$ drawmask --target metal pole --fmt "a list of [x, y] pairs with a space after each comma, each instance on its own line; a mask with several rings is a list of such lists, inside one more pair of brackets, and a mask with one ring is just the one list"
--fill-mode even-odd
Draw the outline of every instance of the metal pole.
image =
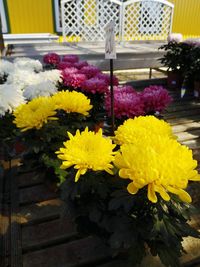
[[115, 126], [115, 122], [114, 107], [114, 95], [113, 80], [113, 59], [110, 59], [110, 84], [111, 100], [111, 134], [114, 135]]

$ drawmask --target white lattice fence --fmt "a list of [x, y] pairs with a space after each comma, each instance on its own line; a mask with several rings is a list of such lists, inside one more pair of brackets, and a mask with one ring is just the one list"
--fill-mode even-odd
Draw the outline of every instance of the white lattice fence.
[[105, 35], [104, 28], [111, 20], [115, 20], [115, 25], [116, 39], [121, 41], [142, 40], [165, 40], [171, 31], [174, 5], [165, 0], [129, 0], [125, 2], [117, 0], [62, 0], [61, 5], [62, 15], [63, 35], [65, 40], [80, 41], [104, 41]]
[[104, 41], [105, 34], [104, 29], [108, 22], [114, 19], [116, 26], [115, 30], [116, 32], [116, 37], [119, 38], [119, 34], [120, 6], [117, 4], [108, 0], [66, 0], [61, 2], [62, 15], [63, 35], [67, 40], [82, 41]]
[[168, 35], [171, 31], [172, 20], [173, 16], [173, 4], [170, 3], [164, 0], [131, 0], [123, 3], [123, 12], [122, 39], [126, 41], [137, 40], [166, 40]]

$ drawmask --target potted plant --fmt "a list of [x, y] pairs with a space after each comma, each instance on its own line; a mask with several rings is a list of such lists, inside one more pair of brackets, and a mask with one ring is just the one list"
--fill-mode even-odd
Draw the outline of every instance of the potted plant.
[[179, 267], [179, 258], [184, 250], [181, 243], [186, 236], [199, 237], [199, 233], [186, 222], [190, 217], [190, 208], [191, 196], [185, 191], [189, 181], [200, 181], [200, 177], [195, 169], [198, 163], [192, 158], [191, 151], [177, 142], [170, 127], [167, 123], [152, 116], [140, 117], [126, 121], [116, 130], [114, 138], [104, 137], [101, 130], [96, 133], [90, 131], [86, 128], [83, 132], [78, 131], [75, 135], [69, 134], [69, 138], [57, 152], [58, 157], [62, 164], [60, 169], [67, 171], [61, 187], [62, 198], [66, 203], [68, 211], [77, 224], [79, 234], [91, 234], [99, 236], [108, 246], [113, 257], [123, 257], [125, 266], [138, 266], [149, 251], [153, 256], [159, 256], [164, 266]]
[[200, 98], [200, 47], [198, 46], [194, 46], [191, 52], [191, 60], [192, 62], [190, 70], [188, 71], [190, 76], [193, 78], [194, 84], [194, 95], [195, 97]]
[[160, 60], [164, 67], [167, 67], [167, 76], [168, 74], [167, 80], [167, 84], [170, 89], [180, 89], [186, 72], [189, 65], [190, 65], [188, 61], [189, 59], [190, 61], [190, 51], [192, 47], [188, 44], [184, 43], [169, 42], [169, 43], [160, 47], [160, 49], [162, 49], [166, 52], [164, 56]]

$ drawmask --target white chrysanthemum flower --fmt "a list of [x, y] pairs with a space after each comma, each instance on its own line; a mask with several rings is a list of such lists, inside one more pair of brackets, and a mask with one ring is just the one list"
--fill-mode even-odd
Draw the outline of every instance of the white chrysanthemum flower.
[[167, 41], [170, 42], [174, 42], [179, 43], [183, 41], [183, 35], [180, 33], [172, 33], [168, 35]]
[[36, 79], [40, 77], [38, 75], [32, 71], [28, 70], [21, 69], [17, 69], [15, 68], [13, 72], [8, 76], [7, 80], [7, 84], [15, 84], [15, 85], [20, 87], [22, 91], [26, 86], [39, 82]]
[[4, 116], [6, 112], [7, 112], [11, 113], [14, 109], [20, 105], [20, 104], [25, 103], [25, 100], [20, 89], [14, 85], [10, 84], [11, 85], [5, 84], [1, 85], [0, 86], [0, 116]]
[[8, 75], [14, 70], [14, 66], [13, 63], [10, 62], [6, 60], [0, 60], [0, 77], [3, 77], [4, 75]]
[[27, 100], [31, 100], [37, 97], [42, 96], [50, 96], [56, 93], [57, 91], [57, 87], [50, 81], [44, 81], [37, 84], [33, 84], [28, 86], [24, 89], [23, 95]]
[[57, 83], [62, 81], [61, 76], [61, 71], [54, 69], [56, 70], [51, 70], [39, 73], [38, 76], [39, 74], [43, 81], [44, 80], [48, 80], [54, 83], [54, 84], [58, 84]]
[[14, 60], [14, 64], [15, 68], [23, 69], [33, 71], [39, 72], [42, 71], [43, 67], [40, 61], [38, 60], [33, 59], [25, 57], [21, 57], [23, 58], [17, 58]]

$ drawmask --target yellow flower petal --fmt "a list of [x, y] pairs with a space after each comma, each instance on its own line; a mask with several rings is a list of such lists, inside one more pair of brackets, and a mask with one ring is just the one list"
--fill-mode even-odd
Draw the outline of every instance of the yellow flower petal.
[[148, 187], [148, 198], [151, 202], [156, 203], [157, 203], [157, 197], [155, 192], [154, 185], [153, 184], [149, 184]]
[[136, 194], [137, 193], [139, 189], [136, 187], [135, 186], [133, 183], [129, 183], [129, 185], [127, 187], [128, 192], [131, 194]]

